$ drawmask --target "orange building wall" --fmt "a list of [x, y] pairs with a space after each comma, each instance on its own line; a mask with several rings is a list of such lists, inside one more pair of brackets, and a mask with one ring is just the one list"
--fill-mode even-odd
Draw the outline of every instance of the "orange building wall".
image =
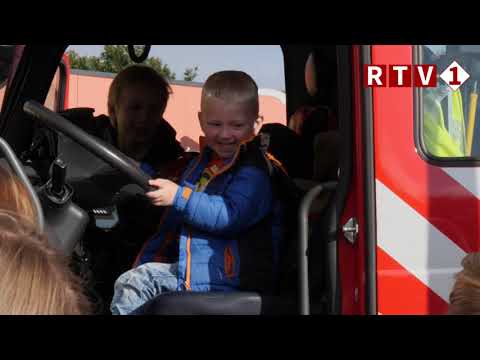
[[[201, 86], [178, 84], [173, 83], [171, 86], [173, 93], [168, 103], [164, 118], [177, 130], [177, 138], [186, 149], [194, 150], [198, 150], [198, 138], [201, 134], [201, 130], [199, 125], [197, 116], [200, 106]], [[114, 77], [107, 77], [93, 76], [81, 74], [71, 74], [69, 89], [69, 101], [68, 108], [83, 107], [90, 107], [95, 109], [95, 115], [107, 114], [107, 103], [108, 89]], [[286, 105], [279, 99], [273, 96], [265, 95], [260, 95], [260, 113], [264, 118], [264, 123], [279, 123], [286, 124]]]

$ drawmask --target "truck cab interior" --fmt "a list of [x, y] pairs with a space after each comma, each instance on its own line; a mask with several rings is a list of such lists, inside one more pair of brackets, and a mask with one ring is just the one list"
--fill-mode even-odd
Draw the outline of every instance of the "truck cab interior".
[[[42, 225], [54, 247], [71, 257], [72, 268], [85, 280], [87, 291], [99, 314], [107, 314], [118, 265], [110, 253], [124, 230], [134, 234], [136, 221], [128, 210], [137, 201], [142, 201], [144, 192], [149, 190], [149, 176], [137, 169], [119, 150], [90, 134], [87, 126], [77, 126], [90, 119], [81, 109], [46, 108], [52, 82], [57, 80], [67, 44], [38, 45], [0, 46], [0, 86], [4, 96], [0, 115], [1, 163], [21, 177], [28, 186], [42, 210]], [[140, 314], [340, 314], [341, 300], [338, 255], [338, 241], [343, 235], [339, 226], [339, 219], [345, 204], [351, 176], [353, 139], [351, 46], [282, 44], [285, 82], [287, 124], [264, 126], [263, 131], [270, 133], [271, 141], [269, 150], [291, 170], [292, 182], [303, 194], [298, 204], [292, 204], [288, 225], [292, 227], [282, 257], [284, 284], [278, 294], [260, 294], [252, 292], [212, 293], [183, 292], [161, 295], [142, 306]], [[97, 193], [82, 193], [80, 199], [71, 183], [81, 177], [89, 177], [102, 167], [110, 167], [130, 180], [120, 191], [100, 199]], [[124, 263], [134, 258], [141, 240], [128, 247], [130, 253], [119, 255]], [[137, 57], [131, 52], [132, 60], [140, 63], [149, 54], [147, 45], [144, 53]], [[61, 82], [56, 97], [62, 98], [66, 85]], [[282, 129], [286, 127], [295, 131], [295, 139]], [[299, 117], [299, 109], [310, 108]], [[138, 238], [143, 239], [148, 234], [140, 234]]]

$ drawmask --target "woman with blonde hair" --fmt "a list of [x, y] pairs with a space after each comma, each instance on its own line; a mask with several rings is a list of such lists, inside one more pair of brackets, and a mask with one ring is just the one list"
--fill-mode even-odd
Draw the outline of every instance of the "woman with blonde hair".
[[0, 166], [0, 209], [13, 212], [35, 224], [37, 223], [38, 215], [33, 201], [26, 187], [18, 177]]
[[462, 261], [463, 270], [456, 275], [455, 280], [456, 280], [450, 295], [450, 303], [448, 313], [452, 315], [480, 315], [480, 252], [475, 252], [467, 255]]
[[68, 267], [68, 259], [48, 245], [45, 235], [39, 233], [32, 223], [10, 211], [0, 210], [0, 315], [74, 315], [90, 313], [90, 306], [84, 294], [79, 280]]

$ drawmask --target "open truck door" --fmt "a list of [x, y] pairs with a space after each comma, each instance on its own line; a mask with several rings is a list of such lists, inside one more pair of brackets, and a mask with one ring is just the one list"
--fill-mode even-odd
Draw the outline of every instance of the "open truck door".
[[[449, 295], [454, 282], [454, 275], [461, 270], [461, 261], [467, 253], [479, 250], [479, 208], [478, 201], [480, 185], [477, 117], [476, 72], [480, 59], [476, 45], [440, 46], [415, 46], [409, 45], [379, 46], [362, 46], [361, 51], [362, 64], [395, 65], [436, 64], [440, 76], [454, 60], [471, 76], [458, 90], [451, 89], [439, 76], [435, 88], [389, 87], [362, 88], [362, 122], [363, 134], [361, 138], [364, 158], [359, 160], [357, 168], [363, 167], [365, 174], [355, 181], [364, 181], [364, 216], [360, 220], [361, 233], [365, 236], [364, 277], [358, 288], [362, 293], [366, 312], [373, 314], [444, 314], [448, 311]], [[351, 286], [344, 291], [352, 291]]]

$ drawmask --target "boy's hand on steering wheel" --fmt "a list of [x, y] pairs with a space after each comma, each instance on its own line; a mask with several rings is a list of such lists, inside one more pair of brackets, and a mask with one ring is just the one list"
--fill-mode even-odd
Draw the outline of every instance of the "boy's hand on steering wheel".
[[156, 179], [152, 180], [148, 180], [150, 185], [157, 188], [157, 190], [151, 191], [146, 193], [146, 195], [151, 201], [155, 206], [169, 206], [173, 205], [174, 198], [179, 187], [176, 183], [166, 179]]

